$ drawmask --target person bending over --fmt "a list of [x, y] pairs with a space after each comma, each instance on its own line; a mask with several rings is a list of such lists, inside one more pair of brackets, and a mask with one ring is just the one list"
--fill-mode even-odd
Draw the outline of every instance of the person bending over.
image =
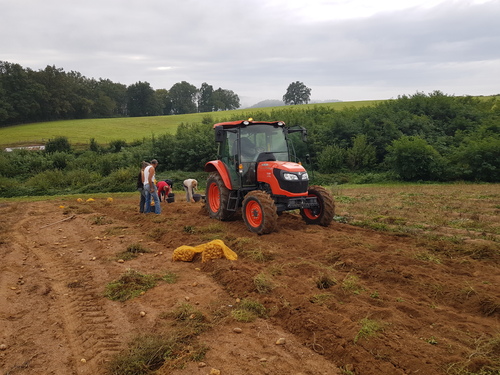
[[197, 189], [198, 183], [196, 179], [185, 179], [183, 183], [184, 190], [186, 191], [186, 198], [187, 202], [195, 202], [193, 197], [194, 193]]

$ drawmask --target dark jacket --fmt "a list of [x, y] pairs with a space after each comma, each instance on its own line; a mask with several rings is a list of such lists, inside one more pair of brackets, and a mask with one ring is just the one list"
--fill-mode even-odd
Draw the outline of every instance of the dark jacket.
[[137, 189], [143, 189], [144, 187], [144, 185], [142, 179], [142, 172], [139, 172], [138, 178], [137, 181]]

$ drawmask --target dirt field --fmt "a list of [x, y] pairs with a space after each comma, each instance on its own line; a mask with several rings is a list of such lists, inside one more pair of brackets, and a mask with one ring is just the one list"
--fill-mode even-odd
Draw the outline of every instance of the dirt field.
[[[500, 187], [489, 185], [488, 199], [482, 199], [482, 209], [491, 232], [451, 228], [441, 225], [414, 226], [406, 234], [399, 231], [383, 231], [351, 225], [356, 220], [367, 220], [361, 213], [350, 211], [367, 193], [363, 191], [342, 191], [336, 209], [339, 220], [326, 227], [307, 226], [296, 212], [280, 215], [278, 232], [260, 237], [249, 232], [241, 219], [222, 223], [210, 219], [203, 212], [201, 203], [191, 204], [178, 200], [172, 204], [162, 203], [162, 215], [137, 213], [138, 195], [115, 196], [112, 203], [103, 198], [79, 203], [73, 198], [27, 203], [0, 203], [0, 374], [108, 374], [113, 359], [141, 335], [167, 335], [179, 326], [179, 319], [172, 319], [172, 311], [191, 308], [202, 316], [205, 326], [178, 355], [178, 362], [164, 364], [156, 373], [177, 375], [208, 374], [236, 375], [259, 374], [287, 375], [324, 374], [500, 374], [500, 254], [498, 236], [500, 205]], [[128, 269], [147, 274], [168, 274], [177, 276], [173, 283], [159, 281], [156, 286], [139, 296], [122, 302], [105, 298], [106, 285], [119, 279]], [[171, 260], [173, 250], [182, 245], [198, 245], [219, 238], [240, 256], [235, 260], [220, 259], [202, 263], [199, 256], [192, 262], [175, 262]], [[247, 323], [237, 320], [232, 313], [243, 300], [256, 301], [266, 308], [266, 316]], [[463, 196], [445, 187], [435, 198], [436, 205], [460, 206]], [[139, 244], [148, 251], [131, 260], [119, 261], [120, 255], [132, 244]], [[394, 224], [397, 219], [381, 211], [372, 223]], [[199, 346], [205, 347], [206, 355], [193, 361], [184, 360]], [[402, 218], [409, 217], [415, 206], [398, 208]]]

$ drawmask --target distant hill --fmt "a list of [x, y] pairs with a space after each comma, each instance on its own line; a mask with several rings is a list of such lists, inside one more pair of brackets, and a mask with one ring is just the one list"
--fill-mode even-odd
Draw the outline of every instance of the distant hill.
[[[268, 99], [259, 102], [247, 108], [256, 108], [271, 107], [275, 107], [284, 106], [285, 104], [282, 100]], [[330, 100], [326, 100], [322, 101], [318, 100], [311, 100], [309, 104], [331, 103], [334, 102], [341, 102], [341, 100], [336, 99], [332, 99]]]
[[283, 101], [282, 100], [278, 100], [268, 99], [266, 100], [264, 100], [257, 103], [252, 106], [248, 107], [249, 108], [257, 108], [270, 107], [283, 106], [285, 105]]

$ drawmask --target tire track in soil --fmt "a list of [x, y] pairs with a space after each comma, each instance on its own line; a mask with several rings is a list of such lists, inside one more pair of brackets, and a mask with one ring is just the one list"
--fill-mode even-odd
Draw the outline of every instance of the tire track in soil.
[[[23, 247], [26, 254], [32, 254], [38, 261], [50, 281], [50, 287], [54, 296], [55, 310], [59, 311], [60, 319], [72, 356], [74, 374], [94, 374], [101, 373], [103, 366], [108, 359], [122, 349], [122, 342], [118, 339], [120, 335], [113, 320], [106, 311], [101, 289], [97, 290], [89, 281], [94, 279], [94, 272], [107, 273], [102, 267], [96, 272], [83, 265], [82, 260], [66, 253], [61, 253], [56, 244], [36, 244], [37, 236], [41, 231], [55, 230], [51, 228], [41, 229], [38, 219], [34, 221], [32, 217], [25, 217], [15, 224], [12, 229], [11, 236]], [[25, 229], [28, 227], [35, 228], [36, 225], [36, 235]], [[74, 238], [73, 243], [82, 240]], [[122, 318], [120, 324], [127, 320]], [[64, 227], [64, 222], [59, 225]], [[81, 231], [77, 237], [81, 237]], [[68, 243], [73, 242], [69, 238]], [[116, 316], [116, 310], [112, 313]]]

